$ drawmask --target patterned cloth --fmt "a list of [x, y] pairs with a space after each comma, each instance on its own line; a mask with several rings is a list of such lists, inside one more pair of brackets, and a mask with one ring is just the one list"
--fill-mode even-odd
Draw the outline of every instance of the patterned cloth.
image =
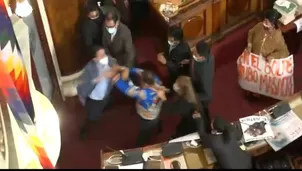
[[[115, 85], [122, 93], [137, 100], [136, 105], [136, 109], [138, 114], [144, 119], [149, 120], [153, 120], [157, 118], [160, 112], [161, 108], [163, 102], [161, 101], [157, 95], [157, 93], [154, 89], [150, 88], [143, 88], [136, 86], [131, 82], [133, 81], [127, 81], [120, 79], [118, 79]], [[136, 68], [132, 68], [131, 67], [130, 72], [131, 75], [140, 76], [140, 73], [144, 70]], [[160, 85], [162, 83], [161, 82], [157, 76], [154, 76], [154, 77], [156, 84]]]

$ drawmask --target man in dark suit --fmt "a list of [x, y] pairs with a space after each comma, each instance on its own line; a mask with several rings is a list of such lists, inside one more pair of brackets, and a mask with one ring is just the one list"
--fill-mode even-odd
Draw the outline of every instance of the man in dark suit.
[[186, 72], [188, 69], [188, 65], [189, 61], [192, 57], [191, 49], [186, 41], [184, 41], [183, 34], [183, 30], [179, 27], [173, 27], [169, 28], [168, 36], [168, 40], [164, 52], [159, 53], [158, 56], [158, 61], [163, 64], [167, 65], [169, 73], [170, 81], [171, 84], [173, 84], [178, 76], [182, 74], [186, 74]]
[[[218, 166], [222, 169], [253, 169], [252, 159], [251, 155], [246, 152], [240, 149], [240, 145], [238, 142], [237, 130], [233, 126], [222, 119], [217, 117], [213, 120], [209, 120], [205, 118], [201, 114], [196, 112], [193, 115], [196, 125], [198, 133], [202, 142], [203, 146], [212, 150], [217, 160]], [[212, 130], [206, 130], [209, 126]]]
[[212, 88], [214, 79], [215, 65], [215, 61], [213, 56], [211, 53], [211, 48], [209, 44], [203, 41], [201, 41], [196, 44], [195, 50], [193, 52], [193, 57], [191, 61], [190, 62], [190, 74], [193, 84], [195, 90], [199, 97], [202, 104], [204, 108], [204, 111], [207, 116], [209, 116], [209, 113], [208, 108], [209, 104], [212, 99]]
[[81, 77], [81, 83], [78, 85], [77, 90], [80, 100], [85, 107], [88, 115], [87, 119], [80, 131], [80, 138], [86, 138], [88, 131], [89, 126], [97, 121], [98, 121], [109, 101], [110, 94], [112, 87], [111, 78], [110, 74], [113, 74], [110, 69], [116, 64], [116, 60], [113, 58], [108, 56], [105, 52], [104, 48], [98, 46], [93, 48], [94, 52], [94, 58], [90, 61], [88, 63], [84, 68], [83, 73]]
[[93, 55], [92, 48], [94, 46], [102, 45], [102, 30], [103, 18], [104, 18], [102, 13], [96, 5], [90, 4], [86, 4], [85, 8], [86, 16], [82, 24], [81, 32], [81, 36], [84, 44], [87, 56], [91, 56]]
[[114, 58], [118, 60], [117, 61], [120, 65], [124, 66], [131, 67], [134, 65], [136, 58], [135, 60], [136, 53], [135, 55], [135, 50], [132, 39], [131, 33], [128, 27], [122, 23], [120, 21], [120, 16], [117, 10], [113, 9], [112, 9], [106, 13], [105, 18], [105, 26], [103, 29], [103, 44], [106, 51], [109, 54]]

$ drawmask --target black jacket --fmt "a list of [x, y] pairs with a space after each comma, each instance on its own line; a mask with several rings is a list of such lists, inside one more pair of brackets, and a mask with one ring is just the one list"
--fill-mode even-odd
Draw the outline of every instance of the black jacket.
[[176, 64], [179, 65], [180, 62], [185, 59], [191, 59], [192, 57], [192, 53], [190, 47], [187, 42], [183, 41], [179, 43], [174, 49], [169, 52], [170, 46], [167, 42], [165, 50], [164, 53], [164, 55], [166, 59], [168, 62], [171, 61]]
[[194, 119], [196, 124], [197, 130], [197, 131], [204, 146], [211, 149], [213, 152], [216, 158], [219, 165], [222, 169], [252, 169], [252, 159], [251, 155], [241, 149], [237, 140], [235, 128], [231, 135], [230, 141], [226, 142], [224, 141], [223, 136], [224, 135], [218, 135], [208, 134], [205, 130], [206, 124], [210, 123], [206, 123], [202, 117]]
[[215, 59], [210, 53], [206, 60], [201, 62], [197, 62], [196, 60], [192, 59], [190, 65], [190, 73], [193, 83], [194, 88], [196, 92], [201, 100], [201, 101], [205, 101], [207, 102], [211, 101], [212, 97], [212, 90], [214, 78], [215, 70]]
[[97, 19], [93, 20], [87, 17], [83, 20], [81, 30], [81, 38], [86, 49], [89, 50], [94, 46], [97, 45], [102, 45], [102, 28], [104, 16], [100, 10], [100, 15]]

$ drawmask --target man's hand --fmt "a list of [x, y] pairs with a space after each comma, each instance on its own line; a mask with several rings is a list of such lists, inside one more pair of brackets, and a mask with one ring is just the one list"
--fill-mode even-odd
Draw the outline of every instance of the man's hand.
[[248, 43], [248, 45], [246, 49], [249, 53], [251, 52], [252, 48], [252, 44], [250, 43]]
[[100, 82], [103, 78], [104, 80], [104, 76], [102, 75], [100, 75], [94, 79], [93, 82], [96, 83]]
[[121, 78], [124, 80], [128, 80], [129, 76], [129, 68], [124, 67], [122, 68], [121, 69]]
[[157, 85], [156, 85], [155, 89], [161, 91], [163, 91], [167, 93], [170, 92], [170, 89], [166, 88], [165, 86]]
[[108, 70], [110, 71], [105, 71], [103, 74], [104, 77], [107, 78], [112, 78], [118, 73], [112, 70]]
[[200, 118], [201, 117], [200, 112], [196, 111], [194, 111], [193, 116], [192, 114], [193, 119]]
[[164, 53], [159, 53], [157, 56], [157, 60], [161, 63], [165, 65], [167, 62], [163, 54]]
[[166, 101], [167, 99], [165, 93], [167, 93], [163, 90], [158, 90], [157, 93], [157, 95], [161, 100]]
[[184, 67], [182, 66], [190, 63], [190, 60], [189, 59], [185, 59], [180, 62], [181, 67]]
[[265, 58], [266, 62], [270, 63], [274, 58], [270, 56], [269, 56]]
[[128, 0], [124, 0], [124, 4], [126, 8], [129, 8], [129, 1]]
[[120, 74], [116, 74], [112, 79], [112, 82], [113, 84], [117, 82], [117, 81], [120, 77]]

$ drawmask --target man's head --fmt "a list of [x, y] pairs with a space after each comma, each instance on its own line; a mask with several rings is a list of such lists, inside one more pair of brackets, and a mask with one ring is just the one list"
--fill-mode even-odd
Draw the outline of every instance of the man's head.
[[93, 48], [94, 56], [93, 60], [97, 62], [104, 63], [102, 64], [107, 64], [108, 62], [108, 57], [105, 52], [104, 48], [100, 46], [96, 46], [94, 47]]
[[210, 55], [211, 51], [211, 48], [209, 44], [204, 41], [201, 41], [196, 44], [195, 49], [193, 52], [193, 56], [194, 60], [198, 61], [198, 62], [202, 61], [207, 60], [207, 59]]
[[265, 28], [266, 29], [270, 30], [278, 28], [278, 27], [277, 23], [280, 17], [282, 16], [277, 10], [273, 9], [269, 11], [268, 11], [265, 16], [265, 19], [263, 21], [263, 25]]
[[180, 43], [183, 39], [183, 30], [179, 27], [173, 26], [169, 28], [168, 37], [168, 42], [171, 46], [179, 44], [179, 41]]
[[110, 34], [115, 34], [117, 30], [117, 28], [119, 24], [120, 16], [117, 10], [113, 9], [112, 9], [106, 13], [105, 18], [105, 26], [107, 30]]
[[100, 16], [98, 7], [93, 5], [88, 5], [86, 8], [87, 17], [92, 20], [95, 20], [99, 18], [99, 16]]
[[151, 86], [155, 85], [155, 82], [154, 75], [151, 71], [145, 70], [144, 70], [141, 75], [142, 81], [142, 85], [147, 86]]

